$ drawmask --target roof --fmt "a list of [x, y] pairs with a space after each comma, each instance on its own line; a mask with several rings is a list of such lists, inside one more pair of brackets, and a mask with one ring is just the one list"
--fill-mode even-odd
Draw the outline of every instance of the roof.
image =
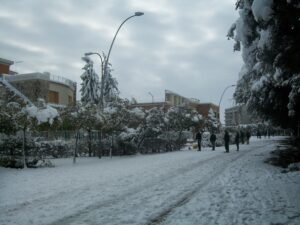
[[59, 76], [51, 74], [47, 72], [42, 73], [38, 72], [33, 73], [19, 74], [12, 76], [7, 76], [6, 79], [11, 82], [19, 81], [32, 80], [36, 80], [36, 79], [49, 81], [66, 85], [73, 89], [76, 88], [76, 82], [73, 81], [69, 79]]
[[6, 59], [0, 58], [0, 64], [10, 65], [14, 64], [14, 62], [10, 60]]

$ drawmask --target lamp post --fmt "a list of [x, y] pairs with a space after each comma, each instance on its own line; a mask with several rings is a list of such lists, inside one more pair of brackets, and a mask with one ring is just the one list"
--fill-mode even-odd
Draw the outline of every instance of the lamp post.
[[[107, 68], [111, 51], [115, 40], [118, 33], [121, 28], [125, 22], [134, 17], [144, 15], [144, 13], [142, 12], [135, 12], [134, 15], [131, 16], [125, 19], [120, 25], [117, 30], [110, 46], [108, 54], [106, 58], [102, 58], [100, 54], [95, 52], [89, 52], [85, 54], [87, 56], [95, 54], [98, 55], [101, 61], [101, 81], [100, 100], [100, 106], [101, 110], [103, 110], [104, 102], [103, 97], [104, 99], [104, 82], [105, 78], [107, 75]], [[112, 156], [112, 146], [111, 144], [110, 152], [110, 156]], [[100, 142], [101, 144], [102, 136], [102, 129], [101, 132]], [[113, 136], [112, 138], [112, 143], [113, 141]], [[99, 157], [100, 159], [100, 154]]]
[[[110, 55], [114, 42], [119, 31], [125, 22], [132, 18], [137, 16], [141, 16], [145, 14], [142, 12], [135, 12], [134, 15], [131, 16], [125, 19], [120, 25], [117, 30], [110, 46], [108, 54], [105, 61], [104, 68], [104, 77], [108, 76], [107, 75], [107, 68], [109, 60]], [[102, 109], [103, 107], [103, 88], [101, 88], [100, 99], [100, 103]], [[102, 87], [103, 83], [103, 81], [101, 85]]]
[[100, 59], [101, 63], [101, 87], [100, 100], [101, 109], [103, 108], [102, 105], [103, 107], [102, 101], [103, 103], [103, 98], [101, 96], [102, 94], [101, 93], [103, 93], [103, 91], [102, 91], [104, 87], [104, 61], [101, 55], [102, 54], [100, 54], [96, 52], [89, 52], [84, 54], [86, 55], [84, 56], [97, 55], [98, 55]]
[[[101, 63], [101, 90], [103, 89], [104, 85], [104, 62], [102, 57], [100, 53], [94, 52], [89, 52], [84, 54], [86, 55], [84, 56], [98, 55], [100, 59]], [[102, 148], [102, 141], [103, 137], [102, 128], [100, 130], [100, 139], [98, 135], [98, 137], [100, 146], [101, 146], [101, 150]], [[101, 158], [101, 152], [99, 149], [98, 153], [97, 153], [99, 158]], [[103, 110], [102, 106], [101, 109], [102, 110]], [[100, 100], [101, 102], [101, 99]]]
[[154, 101], [154, 97], [152, 93], [150, 92], [147, 93], [152, 97], [152, 104]]
[[21, 60], [19, 61], [14, 61], [15, 69], [16, 71], [14, 72], [17, 72], [17, 64], [25, 62]]
[[97, 55], [98, 55], [100, 59], [101, 63], [101, 74], [103, 70], [103, 59], [101, 55], [99, 53], [95, 52], [89, 52], [84, 54], [86, 55], [84, 56]]
[[219, 110], [219, 115], [220, 123], [221, 125], [220, 111], [220, 107], [222, 99], [227, 89], [230, 89], [228, 88], [233, 87], [237, 85], [230, 85], [226, 87], [223, 92], [220, 98], [219, 105], [218, 104]]

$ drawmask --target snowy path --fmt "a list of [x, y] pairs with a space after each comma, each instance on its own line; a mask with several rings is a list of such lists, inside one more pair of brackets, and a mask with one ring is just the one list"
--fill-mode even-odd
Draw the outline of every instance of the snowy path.
[[264, 159], [269, 156], [269, 152], [275, 149], [276, 144], [275, 140], [255, 140], [249, 145], [242, 145], [240, 153], [233, 150], [228, 154], [223, 153], [223, 147], [217, 148], [214, 152], [206, 148], [203, 152], [183, 151], [163, 154], [107, 159], [80, 159], [78, 165], [72, 166], [70, 159], [58, 160], [56, 168], [51, 168], [25, 171], [0, 168], [0, 176], [2, 181], [0, 185], [0, 224], [40, 224], [62, 225], [73, 224], [143, 224], [147, 225], [162, 224], [225, 224], [300, 224], [300, 172], [282, 174], [279, 169], [264, 163]]

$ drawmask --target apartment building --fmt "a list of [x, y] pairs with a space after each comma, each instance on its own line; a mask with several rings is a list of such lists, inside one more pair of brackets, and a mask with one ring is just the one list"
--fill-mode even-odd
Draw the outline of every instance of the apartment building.
[[76, 104], [76, 91], [77, 83], [63, 77], [54, 75], [47, 72], [41, 73], [38, 72], [34, 73], [18, 74], [10, 70], [10, 66], [15, 63], [11, 60], [0, 58], [0, 100], [8, 100], [23, 99], [23, 101], [33, 103], [37, 102], [37, 99], [42, 98], [49, 104], [55, 107], [64, 107]]
[[166, 112], [170, 107], [175, 106], [182, 106], [194, 109], [200, 114], [204, 117], [207, 117], [210, 109], [212, 109], [217, 119], [218, 118], [219, 120], [219, 107], [216, 105], [212, 103], [201, 103], [199, 99], [188, 98], [180, 95], [174, 92], [169, 90], [165, 90], [165, 101], [161, 102], [155, 102], [139, 103], [131, 104], [130, 107], [131, 108], [139, 107], [148, 110], [155, 107], [159, 108], [163, 108]]
[[14, 64], [14, 62], [10, 60], [6, 59], [0, 58], [0, 74], [9, 74], [10, 72], [10, 66]]
[[234, 126], [251, 124], [261, 122], [261, 119], [254, 115], [249, 112], [246, 105], [240, 105], [225, 109], [225, 126]]
[[32, 73], [13, 75], [5, 75], [2, 77], [18, 90], [26, 96], [33, 102], [36, 102], [38, 98], [42, 98], [49, 104], [55, 107], [65, 107], [71, 105], [76, 105], [76, 84], [77, 83], [63, 77], [54, 75], [47, 72], [43, 73]]

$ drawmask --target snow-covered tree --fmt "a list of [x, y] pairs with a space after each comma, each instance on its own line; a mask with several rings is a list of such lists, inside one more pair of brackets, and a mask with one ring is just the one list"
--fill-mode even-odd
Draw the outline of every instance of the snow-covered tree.
[[12, 118], [13, 118], [14, 113], [9, 113], [7, 110], [7, 106], [6, 102], [2, 101], [0, 101], [0, 122], [1, 126], [0, 127], [0, 133], [8, 135], [15, 134], [17, 130], [17, 128], [16, 124]]
[[110, 152], [110, 156], [112, 156], [113, 146], [114, 139], [122, 132], [126, 130], [127, 126], [128, 120], [130, 116], [129, 110], [127, 108], [128, 102], [119, 98], [114, 101], [109, 103], [106, 103], [106, 107], [103, 110], [103, 126], [102, 130], [106, 136], [110, 136], [111, 140]]
[[216, 131], [218, 128], [220, 124], [218, 118], [216, 118], [216, 116], [212, 108], [210, 108], [208, 114], [208, 116], [206, 120], [206, 124], [207, 128], [211, 131]]
[[121, 99], [117, 99], [116, 101], [108, 103], [107, 104], [103, 111], [103, 130], [107, 133], [112, 134], [110, 133], [114, 133], [116, 134], [120, 132], [125, 128], [128, 121], [129, 116], [129, 112], [126, 106], [127, 102]]
[[88, 136], [87, 134], [88, 153], [89, 157], [94, 156], [96, 156], [96, 152], [95, 148], [93, 151], [92, 146], [92, 131], [95, 130], [95, 129], [99, 122], [99, 109], [96, 105], [92, 104], [87, 104], [89, 105], [84, 106], [79, 109], [79, 113], [81, 122], [81, 129], [82, 129], [87, 132]]
[[144, 110], [140, 108], [136, 107], [137, 108], [134, 108], [130, 110], [129, 109], [130, 117], [128, 122], [128, 126], [131, 127], [136, 128], [141, 124], [144, 119], [146, 115], [146, 114], [145, 110]]
[[[27, 140], [26, 134], [28, 130], [32, 130], [38, 125], [44, 123], [48, 123], [52, 124], [54, 118], [58, 117], [58, 113], [57, 110], [45, 104], [45, 102], [41, 99], [39, 99], [40, 105], [39, 103], [40, 108], [33, 105], [22, 105], [18, 103], [14, 102], [10, 102], [5, 105], [2, 105], [4, 109], [5, 113], [1, 110], [0, 116], [1, 120], [5, 121], [9, 120], [11, 124], [5, 124], [10, 126], [9, 130], [5, 133], [8, 135], [12, 135], [17, 133], [18, 131], [22, 133], [22, 147], [23, 165], [25, 169], [27, 160], [26, 157], [26, 138]], [[15, 149], [12, 149], [10, 154], [13, 158]]]
[[180, 144], [182, 140], [183, 131], [189, 130], [198, 126], [202, 121], [202, 115], [199, 114], [196, 110], [185, 107], [171, 107], [167, 112], [165, 117], [166, 129], [167, 132], [172, 132], [177, 135], [176, 136], [177, 138], [176, 142]]
[[86, 56], [81, 58], [86, 63], [84, 67], [83, 68], [84, 72], [81, 76], [82, 81], [81, 86], [80, 93], [81, 91], [81, 101], [83, 105], [92, 104], [98, 104], [100, 100], [100, 92], [101, 88], [98, 76], [94, 70], [93, 65], [93, 61], [88, 57]]
[[[107, 65], [107, 69], [103, 80], [104, 84], [103, 85], [103, 98], [104, 102], [108, 103], [117, 99], [119, 95], [118, 84], [117, 80], [112, 75], [112, 70], [113, 72], [112, 66], [109, 62]], [[106, 56], [104, 54], [104, 60], [106, 60]]]
[[157, 108], [153, 108], [145, 111], [144, 117], [142, 117], [143, 113], [138, 113], [137, 109], [136, 111], [142, 120], [136, 130], [137, 130], [136, 133], [137, 135], [135, 139], [136, 140], [138, 149], [141, 147], [145, 139], [153, 139], [158, 137], [164, 130], [164, 125], [165, 127], [164, 120], [164, 113], [162, 109]]
[[62, 116], [63, 124], [64, 127], [67, 128], [71, 129], [75, 131], [75, 143], [73, 155], [73, 162], [75, 165], [78, 152], [78, 144], [79, 140], [80, 130], [82, 127], [84, 122], [85, 122], [84, 118], [85, 116], [84, 108], [80, 102], [73, 107], [66, 109]]
[[272, 121], [285, 127], [295, 127], [300, 116], [300, 65], [299, 61], [300, 55], [300, 25], [299, 21], [300, 9], [300, 3], [296, 0], [239, 0], [236, 5], [240, 15], [239, 19], [233, 24], [228, 33], [228, 37], [235, 40], [234, 50], [239, 50], [242, 46], [242, 53], [244, 64], [241, 70], [234, 97], [238, 103], [247, 103], [248, 109], [256, 112], [265, 119], [271, 119]]

